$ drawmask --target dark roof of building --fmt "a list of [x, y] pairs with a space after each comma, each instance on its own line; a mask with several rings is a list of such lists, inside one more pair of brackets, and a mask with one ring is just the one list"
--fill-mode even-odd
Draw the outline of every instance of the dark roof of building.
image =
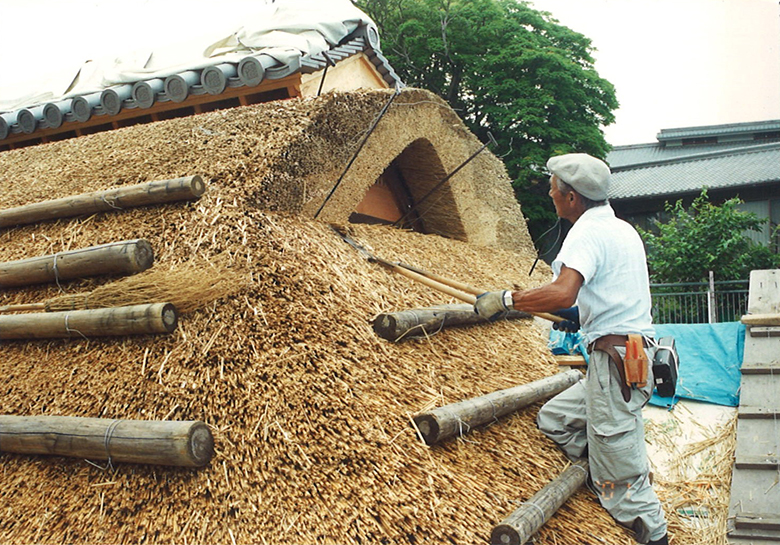
[[122, 111], [137, 109], [148, 109], [156, 104], [168, 102], [183, 102], [191, 95], [211, 95], [215, 101], [239, 87], [255, 87], [268, 80], [277, 80], [298, 73], [304, 74], [313, 73], [360, 53], [364, 53], [390, 88], [403, 84], [378, 47], [379, 38], [374, 26], [362, 25], [338, 44], [325, 52], [294, 58], [285, 64], [270, 56], [262, 54], [248, 55], [237, 62], [223, 62], [199, 69], [189, 70], [160, 79], [145, 80], [113, 86], [103, 90], [54, 102], [32, 105], [12, 111], [0, 113], [0, 146], [6, 138], [25, 133], [31, 135], [37, 131], [59, 128], [64, 123], [72, 123], [74, 129], [96, 116], [105, 116], [105, 122], [109, 122]]
[[610, 198], [614, 200], [677, 195], [698, 192], [703, 187], [714, 188], [732, 188], [780, 181], [780, 120], [672, 129], [664, 129], [658, 134], [656, 143], [621, 146], [615, 147], [606, 158], [613, 172], [610, 193]]

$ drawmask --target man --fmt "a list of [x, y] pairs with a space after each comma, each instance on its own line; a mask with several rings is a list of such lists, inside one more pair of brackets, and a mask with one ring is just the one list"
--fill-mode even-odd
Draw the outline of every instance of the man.
[[[551, 158], [546, 165], [551, 174], [549, 191], [558, 217], [570, 220], [573, 225], [552, 265], [554, 276], [552, 283], [530, 290], [489, 292], [478, 296], [474, 309], [482, 316], [493, 320], [509, 309], [531, 312], [549, 312], [566, 318], [563, 328], [580, 329], [589, 347], [590, 359], [586, 377], [545, 404], [540, 411], [537, 420], [540, 430], [557, 444], [570, 459], [589, 458], [590, 481], [601, 503], [619, 523], [635, 531], [637, 542], [658, 545], [668, 544], [667, 527], [662, 508], [652, 488], [644, 442], [642, 408], [650, 398], [653, 387], [651, 363], [655, 348], [646, 257], [641, 239], [630, 224], [616, 218], [607, 198], [611, 171], [604, 162], [585, 154], [569, 154]], [[648, 361], [639, 363], [647, 374], [646, 385], [629, 387], [623, 378], [628, 334], [638, 334]]]

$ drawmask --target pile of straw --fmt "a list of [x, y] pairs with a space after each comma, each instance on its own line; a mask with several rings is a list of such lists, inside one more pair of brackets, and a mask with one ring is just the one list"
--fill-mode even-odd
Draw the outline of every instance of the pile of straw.
[[[201, 172], [212, 179], [207, 193], [196, 203], [166, 205], [17, 228], [0, 232], [0, 259], [7, 260], [136, 237], [150, 240], [158, 260], [151, 271], [181, 271], [194, 264], [209, 278], [209, 262], [236, 274], [238, 289], [213, 292], [184, 317], [175, 333], [166, 337], [10, 342], [2, 346], [0, 414], [63, 415], [129, 419], [198, 419], [206, 422], [215, 434], [216, 456], [208, 467], [198, 470], [122, 465], [104, 470], [82, 460], [0, 454], [0, 543], [95, 543], [474, 543], [487, 542], [492, 527], [566, 467], [566, 459], [535, 429], [536, 406], [439, 447], [425, 447], [409, 422], [421, 410], [539, 379], [559, 371], [536, 324], [528, 320], [449, 330], [427, 339], [394, 344], [376, 338], [370, 324], [377, 313], [453, 301], [369, 262], [332, 232], [327, 223], [284, 211], [297, 195], [274, 181], [305, 179], [319, 163], [291, 152], [295, 139], [327, 145], [342, 140], [344, 147], [323, 149], [315, 156], [344, 159], [354, 138], [360, 119], [370, 118], [387, 97], [368, 93], [250, 107], [131, 128], [0, 154], [0, 208], [139, 181]], [[351, 235], [380, 257], [401, 261], [487, 289], [511, 286], [528, 287], [548, 280], [549, 268], [527, 275], [535, 254], [516, 236], [517, 251], [480, 246], [463, 241], [381, 227], [350, 226]], [[541, 531], [535, 543], [624, 544], [632, 539], [582, 490]], [[38, 287], [1, 293], [1, 304], [27, 303], [62, 296], [54, 287]], [[63, 285], [68, 293], [97, 292], [107, 280], [91, 279]], [[404, 122], [436, 125], [441, 105], [435, 104]], [[303, 131], [298, 127], [315, 117], [318, 124]]]

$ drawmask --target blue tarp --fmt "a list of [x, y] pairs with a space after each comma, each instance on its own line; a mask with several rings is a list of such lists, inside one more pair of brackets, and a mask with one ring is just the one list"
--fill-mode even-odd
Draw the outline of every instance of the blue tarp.
[[[735, 407], [739, 405], [739, 390], [741, 383], [741, 368], [744, 350], [745, 326], [739, 322], [709, 324], [655, 324], [656, 338], [671, 336], [675, 338], [679, 359], [678, 379], [676, 391], [676, 397]], [[650, 403], [662, 407], [671, 407], [676, 400], [669, 398], [662, 398], [654, 394]]]
[[[670, 336], [675, 338], [679, 359], [678, 379], [675, 398], [662, 398], [655, 393], [649, 402], [654, 405], [664, 407], [672, 407], [679, 398], [692, 399], [727, 406], [738, 406], [741, 380], [740, 370], [743, 358], [745, 333], [745, 326], [739, 322], [710, 324], [655, 324], [656, 338]], [[587, 360], [586, 350], [579, 334], [563, 333], [551, 330], [549, 345], [554, 354], [584, 354]]]

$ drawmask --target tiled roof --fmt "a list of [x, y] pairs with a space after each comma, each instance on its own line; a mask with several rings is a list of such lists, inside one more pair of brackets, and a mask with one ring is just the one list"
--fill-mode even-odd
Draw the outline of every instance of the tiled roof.
[[776, 131], [780, 131], [780, 120], [779, 120], [715, 125], [681, 128], [662, 129], [657, 136], [658, 141], [663, 142], [669, 140], [690, 138], [734, 135], [748, 133]]
[[703, 153], [722, 152], [756, 146], [757, 142], [753, 140], [745, 140], [745, 141], [702, 144], [691, 146], [668, 146], [658, 143], [629, 145], [615, 147], [607, 156], [607, 161], [611, 169], [615, 170], [630, 166], [640, 167], [644, 164], [671, 159], [682, 158]]
[[704, 186], [712, 189], [738, 187], [773, 182], [780, 182], [780, 142], [745, 147], [664, 159], [636, 165], [621, 167], [613, 167], [610, 199], [615, 200], [643, 197], [671, 195], [697, 192]]
[[198, 69], [184, 71], [167, 77], [122, 84], [99, 91], [54, 102], [39, 104], [0, 114], [0, 145], [5, 138], [21, 133], [31, 134], [44, 129], [57, 128], [67, 122], [83, 123], [95, 116], [106, 116], [106, 122], [123, 110], [136, 109], [148, 109], [156, 103], [181, 102], [191, 95], [219, 95], [229, 89], [246, 86], [251, 87], [259, 85], [262, 81], [280, 79], [295, 73], [312, 73], [324, 68], [328, 62], [326, 55], [333, 64], [357, 54], [365, 53], [389, 87], [403, 84], [378, 47], [379, 40], [375, 27], [368, 25], [363, 25], [336, 46], [323, 53], [296, 57], [285, 64], [271, 56], [261, 53], [248, 55], [237, 62], [224, 62]]

